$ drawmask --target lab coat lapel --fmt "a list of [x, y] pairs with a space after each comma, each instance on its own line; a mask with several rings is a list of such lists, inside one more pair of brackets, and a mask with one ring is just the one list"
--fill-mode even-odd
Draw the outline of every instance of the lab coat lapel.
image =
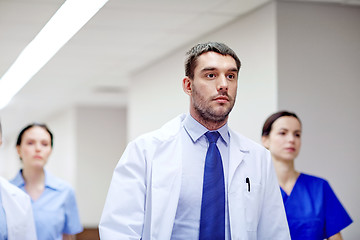
[[245, 236], [244, 227], [238, 227], [246, 225], [244, 211], [243, 212], [245, 202], [243, 192], [243, 188], [245, 181], [244, 170], [246, 162], [248, 155], [248, 151], [243, 148], [240, 140], [236, 134], [230, 132], [231, 136], [230, 144], [229, 173], [228, 201], [229, 211], [229, 217], [231, 229], [231, 239], [237, 240], [242, 239], [247, 239]]
[[[151, 181], [151, 210], [152, 214], [151, 219], [151, 239], [170, 239], [180, 193], [182, 168], [182, 154], [181, 152], [182, 148], [180, 134], [170, 135], [170, 137], [159, 146], [158, 146], [153, 158]], [[173, 125], [167, 126], [173, 128], [169, 131], [174, 131], [174, 129], [179, 129], [180, 125], [180, 121]]]
[[230, 142], [230, 146], [229, 165], [229, 186], [231, 187], [234, 176], [236, 173], [236, 171], [240, 165], [243, 161], [245, 157], [246, 153], [246, 151], [242, 150], [240, 146], [240, 142], [236, 135], [231, 130], [230, 132], [231, 138]]

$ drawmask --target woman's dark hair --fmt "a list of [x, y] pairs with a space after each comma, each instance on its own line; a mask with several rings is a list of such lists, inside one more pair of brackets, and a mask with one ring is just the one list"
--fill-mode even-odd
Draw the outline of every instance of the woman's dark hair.
[[281, 117], [288, 116], [295, 117], [300, 123], [301, 125], [301, 122], [299, 118], [295, 113], [286, 111], [279, 111], [269, 116], [265, 122], [263, 126], [262, 132], [262, 136], [267, 136], [270, 134], [272, 127], [273, 123], [279, 118]]
[[185, 76], [189, 77], [191, 79], [195, 78], [194, 77], [194, 70], [196, 66], [196, 62], [199, 56], [207, 52], [215, 52], [225, 56], [228, 55], [232, 57], [235, 61], [237, 66], [237, 71], [239, 72], [241, 64], [241, 63], [235, 52], [233, 50], [223, 43], [213, 42], [207, 42], [209, 43], [204, 43], [198, 44], [193, 47], [186, 53], [185, 68]]
[[20, 146], [21, 144], [23, 134], [29, 129], [33, 127], [40, 127], [44, 129], [49, 133], [51, 140], [51, 147], [53, 147], [53, 135], [52, 133], [46, 125], [42, 123], [34, 123], [30, 124], [24, 128], [23, 128], [19, 134], [17, 139], [16, 146]]

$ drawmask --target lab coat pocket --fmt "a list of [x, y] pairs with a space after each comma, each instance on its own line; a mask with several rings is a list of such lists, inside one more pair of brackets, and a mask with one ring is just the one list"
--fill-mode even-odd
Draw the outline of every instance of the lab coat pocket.
[[246, 225], [247, 231], [256, 231], [257, 229], [259, 219], [259, 215], [261, 206], [260, 207], [261, 201], [260, 202], [261, 196], [261, 185], [259, 184], [254, 183], [248, 184], [250, 183], [246, 183], [244, 184], [245, 200], [245, 209]]

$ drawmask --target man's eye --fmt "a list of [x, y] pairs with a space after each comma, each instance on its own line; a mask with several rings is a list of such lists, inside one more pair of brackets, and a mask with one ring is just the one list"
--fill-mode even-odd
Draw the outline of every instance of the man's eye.
[[215, 76], [215, 74], [211, 73], [206, 75], [208, 76], [206, 77], [210, 78], [214, 78]]
[[235, 75], [233, 74], [231, 74], [227, 76], [229, 77], [227, 78], [231, 79], [235, 79]]

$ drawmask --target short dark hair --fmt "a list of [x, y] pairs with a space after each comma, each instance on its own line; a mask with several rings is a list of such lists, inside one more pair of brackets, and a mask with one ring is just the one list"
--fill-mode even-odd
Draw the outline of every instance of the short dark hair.
[[263, 126], [262, 131], [262, 136], [269, 136], [272, 129], [272, 126], [275, 121], [279, 118], [284, 116], [288, 116], [295, 117], [300, 123], [301, 125], [301, 121], [299, 118], [295, 113], [287, 111], [279, 111], [269, 116], [266, 120]]
[[19, 134], [17, 139], [16, 146], [20, 146], [22, 141], [22, 137], [25, 132], [29, 129], [36, 126], [40, 127], [44, 129], [49, 133], [51, 140], [51, 147], [53, 147], [53, 135], [51, 131], [49, 129], [46, 124], [40, 123], [35, 123], [37, 122], [33, 123], [32, 123], [23, 128]]
[[208, 42], [206, 43], [200, 43], [191, 48], [186, 54], [185, 67], [185, 76], [189, 77], [191, 79], [195, 78], [194, 77], [194, 70], [196, 66], [196, 62], [199, 56], [207, 52], [215, 52], [224, 55], [228, 55], [232, 57], [235, 61], [237, 66], [237, 71], [239, 71], [241, 66], [241, 63], [235, 52], [233, 50], [223, 43], [213, 42]]

